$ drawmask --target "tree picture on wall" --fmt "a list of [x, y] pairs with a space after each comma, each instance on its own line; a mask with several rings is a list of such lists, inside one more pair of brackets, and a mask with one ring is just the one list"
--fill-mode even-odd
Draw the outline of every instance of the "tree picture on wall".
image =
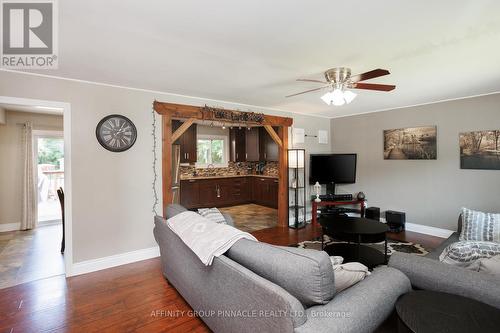
[[437, 147], [436, 143], [437, 131], [437, 126], [427, 126], [425, 127], [416, 127], [384, 130], [384, 159], [397, 160], [432, 160], [437, 158]]
[[475, 169], [496, 170], [500, 170], [500, 130], [490, 130], [488, 131], [479, 131], [460, 133], [459, 137], [460, 147], [460, 165], [461, 169]]

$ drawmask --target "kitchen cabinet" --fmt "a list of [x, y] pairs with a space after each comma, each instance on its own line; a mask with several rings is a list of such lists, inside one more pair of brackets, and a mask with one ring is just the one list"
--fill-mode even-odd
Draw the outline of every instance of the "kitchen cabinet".
[[252, 162], [259, 161], [260, 157], [259, 150], [259, 129], [258, 127], [254, 127], [249, 130], [246, 130], [246, 134], [245, 147], [246, 147], [245, 152], [246, 161]]
[[278, 184], [278, 179], [261, 177], [243, 177], [218, 178], [210, 179], [193, 179], [181, 181], [181, 204], [189, 209], [198, 208], [220, 207], [243, 204], [252, 202], [269, 207], [277, 208]]
[[[260, 154], [259, 161], [278, 161], [279, 157], [278, 145], [274, 141], [267, 131], [264, 127], [259, 127], [259, 156]], [[278, 134], [278, 128], [273, 127]]]
[[200, 185], [199, 181], [195, 180], [182, 180], [181, 183], [180, 198], [180, 202], [184, 207], [189, 208], [194, 206], [200, 202], [200, 189], [199, 185]]
[[[247, 162], [268, 161], [278, 161], [279, 157], [278, 145], [274, 141], [264, 127], [254, 127], [249, 130], [246, 128], [234, 128], [230, 130], [230, 161], [235, 162], [242, 162], [249, 161]], [[279, 128], [273, 128], [277, 131]]]
[[[174, 144], [180, 145], [180, 163], [195, 163], [197, 160], [197, 126], [194, 122], [181, 136]], [[172, 133], [182, 125], [182, 122], [178, 120], [172, 120]]]
[[252, 201], [257, 204], [273, 208], [277, 208], [278, 204], [278, 180], [273, 178], [257, 177], [252, 178]]
[[235, 128], [230, 129], [230, 160], [233, 162], [246, 162], [246, 133], [247, 129], [243, 127], [241, 129]]

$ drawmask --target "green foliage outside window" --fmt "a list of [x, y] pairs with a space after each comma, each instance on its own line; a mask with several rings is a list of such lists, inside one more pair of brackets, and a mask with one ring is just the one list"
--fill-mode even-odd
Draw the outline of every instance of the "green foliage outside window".
[[200, 164], [224, 164], [224, 140], [220, 139], [212, 139], [214, 140], [206, 139], [197, 139], [197, 162]]
[[38, 164], [51, 164], [56, 166], [56, 170], [60, 168], [59, 160], [64, 157], [64, 145], [62, 139], [54, 138], [39, 138], [38, 141]]

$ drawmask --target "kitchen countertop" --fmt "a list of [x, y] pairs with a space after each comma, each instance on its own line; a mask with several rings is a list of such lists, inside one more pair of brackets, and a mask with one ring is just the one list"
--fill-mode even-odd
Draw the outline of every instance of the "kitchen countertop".
[[206, 176], [181, 176], [181, 180], [197, 180], [212, 179], [231, 178], [250, 177], [267, 178], [274, 179], [278, 179], [278, 176], [263, 175], [253, 174], [242, 174], [238, 175], [234, 174], [235, 175], [226, 175]]

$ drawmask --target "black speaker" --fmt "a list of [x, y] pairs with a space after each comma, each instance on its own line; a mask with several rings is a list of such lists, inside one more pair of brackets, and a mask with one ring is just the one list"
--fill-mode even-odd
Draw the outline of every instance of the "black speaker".
[[378, 221], [380, 221], [380, 208], [378, 207], [370, 207], [365, 210], [365, 218], [372, 219]]
[[406, 217], [404, 212], [401, 212], [389, 210], [385, 213], [386, 217], [386, 221], [389, 228], [391, 232], [400, 232], [404, 230], [405, 228]]

